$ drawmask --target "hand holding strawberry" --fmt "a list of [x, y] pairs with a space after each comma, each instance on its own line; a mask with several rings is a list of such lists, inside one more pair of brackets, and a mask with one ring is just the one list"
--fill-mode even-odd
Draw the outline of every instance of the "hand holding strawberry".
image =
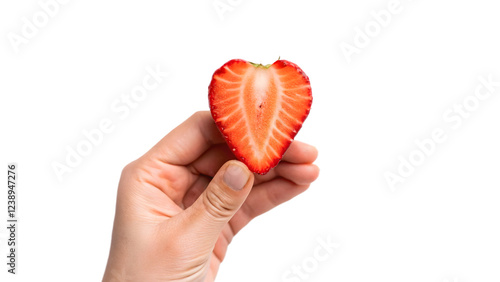
[[209, 112], [199, 112], [172, 131], [146, 154], [126, 167], [123, 171], [118, 190], [117, 205], [110, 254], [103, 281], [213, 281], [231, 240], [250, 220], [305, 191], [318, 175], [318, 168], [312, 164], [317, 155], [316, 148], [295, 140], [284, 155], [281, 163], [264, 175], [253, 175], [243, 163], [234, 160], [234, 155], [219, 132]]

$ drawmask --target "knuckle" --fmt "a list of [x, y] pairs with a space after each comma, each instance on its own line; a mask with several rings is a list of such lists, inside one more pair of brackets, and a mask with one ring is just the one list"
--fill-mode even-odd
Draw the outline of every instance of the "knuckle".
[[217, 218], [230, 218], [232, 215], [235, 208], [231, 203], [229, 198], [227, 194], [221, 193], [217, 193], [212, 190], [220, 191], [220, 189], [211, 189], [206, 191], [208, 192], [204, 194], [204, 199], [203, 197], [205, 208], [206, 206], [207, 211], [212, 217]]
[[207, 112], [205, 111], [198, 111], [196, 112], [191, 116], [196, 119], [200, 119], [207, 115]]
[[137, 160], [126, 165], [122, 170], [121, 174], [121, 178], [130, 178], [130, 177], [134, 178], [135, 174], [136, 176], [139, 170], [140, 170], [140, 166], [138, 165]]
[[122, 169], [122, 176], [131, 174], [131, 173], [135, 171], [135, 162], [132, 162], [128, 164]]

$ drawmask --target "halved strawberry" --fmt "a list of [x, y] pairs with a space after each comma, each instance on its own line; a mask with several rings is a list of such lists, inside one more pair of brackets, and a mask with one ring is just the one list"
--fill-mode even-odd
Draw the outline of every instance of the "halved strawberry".
[[283, 60], [279, 60], [269, 65], [254, 64], [240, 59], [235, 59], [226, 63], [214, 73], [209, 89], [209, 102], [212, 116], [218, 128], [225, 138], [227, 143], [237, 158], [246, 164], [251, 171], [261, 174], [265, 174], [278, 163], [298, 132], [309, 113], [312, 102], [312, 93], [309, 78], [296, 64]]

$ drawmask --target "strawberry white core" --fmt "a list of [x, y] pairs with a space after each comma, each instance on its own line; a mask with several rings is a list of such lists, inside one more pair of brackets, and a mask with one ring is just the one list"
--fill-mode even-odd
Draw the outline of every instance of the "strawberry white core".
[[256, 108], [262, 108], [263, 103], [266, 101], [268, 95], [269, 87], [270, 76], [269, 71], [268, 69], [259, 68], [255, 68], [255, 72], [253, 86], [254, 89], [255, 103]]

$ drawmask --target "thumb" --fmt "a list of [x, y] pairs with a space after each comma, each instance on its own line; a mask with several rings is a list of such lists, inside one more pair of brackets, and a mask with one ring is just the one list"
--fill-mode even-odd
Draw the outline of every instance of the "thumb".
[[191, 207], [186, 210], [187, 216], [192, 224], [190, 229], [199, 236], [202, 236], [210, 242], [215, 243], [224, 226], [225, 226], [242, 205], [250, 192], [253, 185], [254, 176], [244, 164], [238, 161], [232, 160], [225, 163], [219, 170], [200, 197], [195, 202]]

